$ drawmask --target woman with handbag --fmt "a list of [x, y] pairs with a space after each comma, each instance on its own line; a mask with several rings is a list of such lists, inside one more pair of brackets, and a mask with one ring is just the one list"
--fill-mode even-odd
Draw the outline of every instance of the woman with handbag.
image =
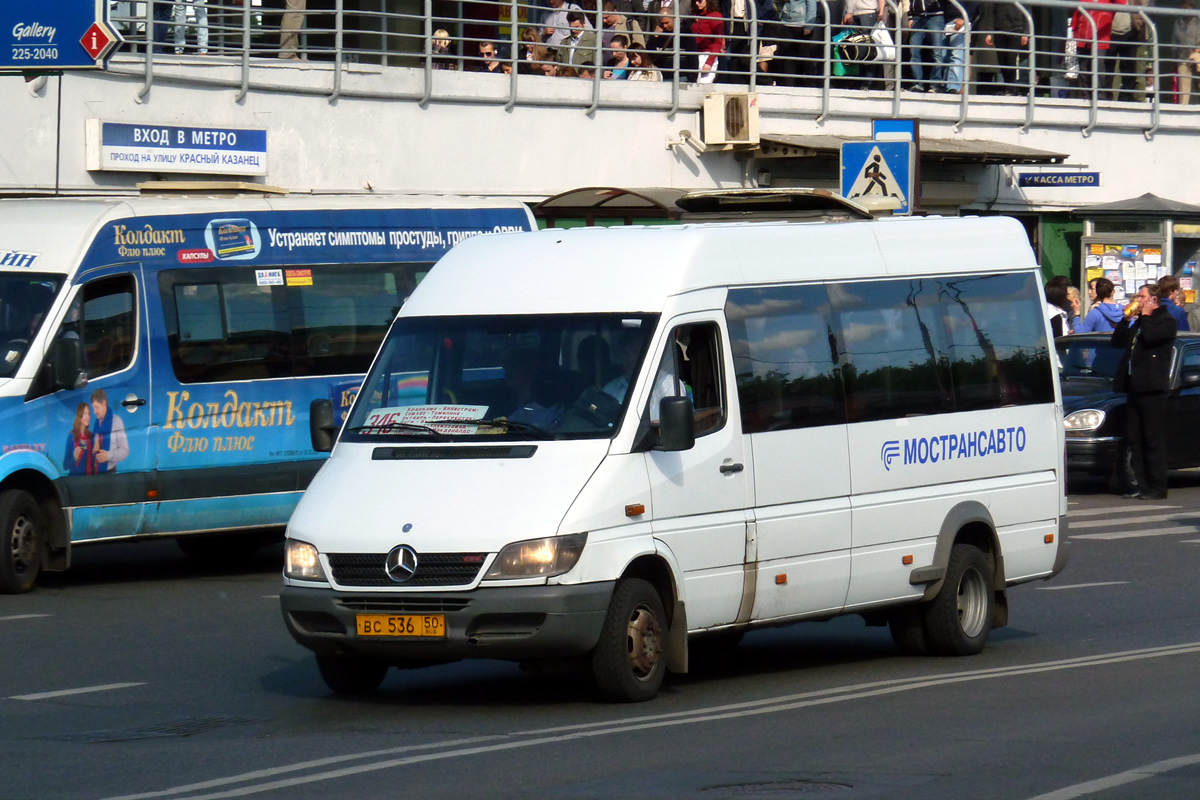
[[[879, 20], [884, 19], [885, 5], [885, 0], [846, 0], [843, 21], [843, 25], [858, 27], [857, 33], [869, 34]], [[866, 61], [860, 68], [859, 73], [862, 79], [861, 88], [872, 89], [879, 88], [879, 79], [882, 74], [881, 68], [872, 61]]]

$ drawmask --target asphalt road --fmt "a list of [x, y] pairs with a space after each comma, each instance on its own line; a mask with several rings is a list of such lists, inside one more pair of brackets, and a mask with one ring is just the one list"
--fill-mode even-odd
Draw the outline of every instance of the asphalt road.
[[35, 594], [0, 598], [0, 800], [256, 797], [301, 800], [337, 798], [593, 798], [711, 800], [730, 798], [958, 798], [1115, 800], [1200, 797], [1200, 587], [1200, 473], [1175, 473], [1169, 501], [1148, 503], [1106, 496], [1089, 484], [1071, 486], [1072, 562], [1059, 578], [1010, 591], [1010, 626], [995, 632], [983, 655], [958, 660], [898, 656], [885, 628], [866, 628], [858, 617], [752, 633], [733, 651], [694, 659], [690, 675], [671, 677], [652, 703], [617, 706], [599, 702], [584, 679], [570, 672], [529, 673], [504, 662], [470, 662], [390, 674], [379, 694], [364, 700], [336, 699], [325, 689], [310, 655], [289, 639], [277, 610], [281, 548], [273, 547], [244, 569], [218, 571], [197, 566], [167, 541], [77, 549], [73, 571], [48, 578]]

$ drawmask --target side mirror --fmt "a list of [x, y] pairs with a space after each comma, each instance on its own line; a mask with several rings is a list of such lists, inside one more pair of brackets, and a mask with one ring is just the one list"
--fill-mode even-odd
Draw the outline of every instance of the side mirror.
[[1181, 386], [1185, 388], [1194, 388], [1200, 385], [1200, 370], [1194, 369], [1189, 369], [1181, 373]]
[[664, 397], [660, 402], [660, 416], [659, 441], [655, 449], [670, 452], [690, 450], [695, 444], [694, 413], [692, 402], [688, 397]]
[[52, 390], [70, 389], [77, 390], [87, 385], [88, 377], [83, 367], [83, 352], [81, 340], [74, 337], [64, 337], [55, 341], [50, 354]]
[[312, 401], [310, 405], [310, 436], [313, 448], [316, 452], [330, 452], [333, 448], [335, 432], [339, 429], [334, 420], [334, 414], [332, 402], [328, 399], [318, 399]]

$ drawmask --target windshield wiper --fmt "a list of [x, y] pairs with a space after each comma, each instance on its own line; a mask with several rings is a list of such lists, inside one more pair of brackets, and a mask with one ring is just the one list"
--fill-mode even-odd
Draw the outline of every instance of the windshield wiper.
[[345, 432], [354, 433], [373, 431], [383, 432], [398, 431], [428, 435], [439, 440], [445, 440], [445, 435], [433, 428], [426, 425], [393, 421], [382, 424], [365, 425], [348, 428]]
[[502, 426], [515, 431], [532, 434], [538, 438], [548, 440], [553, 439], [553, 434], [549, 431], [534, 424], [511, 420], [502, 418], [484, 418], [453, 420], [434, 420], [433, 422], [482, 425], [493, 425]]

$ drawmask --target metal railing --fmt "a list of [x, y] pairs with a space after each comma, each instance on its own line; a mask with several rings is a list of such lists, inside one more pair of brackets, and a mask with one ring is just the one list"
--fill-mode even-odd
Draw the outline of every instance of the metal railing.
[[[685, 11], [674, 1], [665, 12], [620, 15], [599, 9], [579, 12], [580, 38], [572, 36], [566, 10], [515, 0], [475, 0], [475, 19], [445, 14], [465, 6], [440, 0], [409, 0], [407, 13], [366, 8], [373, 0], [335, 0], [332, 9], [264, 8], [252, 0], [112, 2], [110, 21], [123, 38], [112, 70], [144, 75], [143, 95], [152, 88], [156, 66], [206, 64], [240, 67], [239, 76], [193, 74], [187, 79], [238, 85], [240, 99], [251, 87], [278, 88], [278, 73], [259, 73], [255, 67], [301, 64], [331, 72], [326, 88], [299, 88], [330, 96], [367, 95], [431, 102], [436, 100], [577, 106], [590, 113], [602, 107], [642, 107], [674, 112], [699, 106], [689, 87], [719, 85], [725, 90], [768, 90], [820, 98], [814, 118], [879, 116], [878, 106], [864, 110], [850, 98], [866, 96], [889, 101], [893, 117], [903, 113], [953, 122], [957, 128], [972, 122], [1064, 125], [1062, 112], [1051, 121], [1042, 110], [1054, 106], [1081, 111], [1073, 121], [1085, 136], [1098, 127], [1140, 129], [1149, 137], [1160, 127], [1163, 111], [1189, 104], [1200, 64], [1200, 17], [1194, 11], [1049, 0], [982, 2], [973, 16], [958, 0], [942, 0], [942, 18], [901, 17], [893, 0], [886, 0], [885, 20], [875, 27], [832, 18], [828, 0], [812, 0], [806, 22], [759, 18], [755, 2], [745, 2], [746, 19], [705, 17], [692, 0]], [[394, 91], [348, 87], [343, 79], [348, 72], [370, 70], [372, 65], [422, 71], [421, 89], [404, 84]], [[481, 72], [480, 82], [471, 91], [441, 74]], [[635, 91], [612, 88], [623, 80], [662, 84], [664, 89]], [[1199, 127], [1200, 117], [1172, 114], [1172, 126]], [[555, 80], [578, 87], [559, 92], [549, 88]], [[1074, 12], [1079, 30], [1072, 39], [1068, 26]], [[718, 21], [716, 33], [693, 33]]]

